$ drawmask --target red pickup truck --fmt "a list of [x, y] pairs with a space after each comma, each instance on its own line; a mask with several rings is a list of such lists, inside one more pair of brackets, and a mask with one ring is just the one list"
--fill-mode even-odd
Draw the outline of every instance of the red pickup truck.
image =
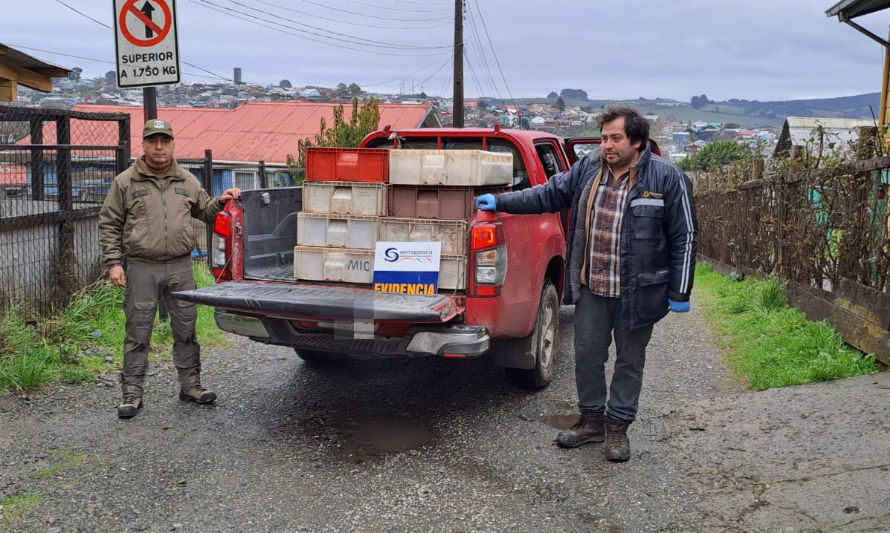
[[[294, 272], [294, 247], [302, 195], [301, 187], [244, 191], [239, 202], [230, 202], [216, 219], [210, 252], [217, 285], [174, 294], [179, 298], [213, 306], [218, 327], [262, 343], [292, 346], [307, 363], [347, 356], [435, 356], [449, 358], [471, 358], [490, 354], [519, 387], [544, 388], [551, 380], [559, 310], [564, 284], [566, 213], [519, 215], [478, 211], [471, 204], [467, 213], [466, 260], [460, 289], [439, 290], [437, 294], [398, 294], [372, 291], [371, 284], [337, 283], [296, 279]], [[543, 132], [494, 128], [383, 130], [368, 135], [361, 143], [361, 148], [483, 150], [513, 154], [513, 184], [502, 187], [478, 187], [468, 193], [469, 199], [484, 193], [517, 190], [545, 183], [552, 176], [568, 169], [575, 160], [600, 142], [596, 138], [568, 140]], [[368, 268], [357, 263], [345, 268]]]

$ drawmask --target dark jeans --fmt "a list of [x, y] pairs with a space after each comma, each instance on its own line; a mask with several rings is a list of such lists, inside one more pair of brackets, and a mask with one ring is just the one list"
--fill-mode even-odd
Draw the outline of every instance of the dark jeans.
[[190, 255], [164, 262], [148, 262], [129, 259], [126, 270], [126, 293], [124, 305], [126, 320], [124, 348], [124, 362], [121, 379], [123, 393], [142, 395], [144, 378], [148, 368], [148, 357], [153, 326], [157, 310], [159, 297], [163, 299], [169, 313], [173, 341], [173, 361], [178, 370], [180, 382], [185, 389], [199, 382], [200, 366], [200, 347], [196, 339], [196, 327], [197, 311], [195, 303], [170, 298], [171, 291], [192, 289], [196, 288]]
[[[653, 329], [653, 325], [631, 330], [614, 328], [618, 318], [619, 299], [602, 297], [591, 294], [587, 287], [582, 286], [574, 314], [576, 381], [580, 411], [606, 412], [609, 417], [632, 422], [636, 417], [645, 361], [645, 352]], [[605, 374], [605, 365], [607, 361], [613, 330], [617, 353], [611, 384], [608, 390], [608, 404]]]

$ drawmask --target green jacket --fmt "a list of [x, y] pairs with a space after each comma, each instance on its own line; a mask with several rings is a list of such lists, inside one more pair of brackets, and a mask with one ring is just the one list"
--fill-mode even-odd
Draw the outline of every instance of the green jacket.
[[128, 169], [116, 176], [106, 197], [99, 215], [99, 229], [103, 263], [107, 267], [122, 263], [125, 257], [154, 261], [165, 261], [190, 254], [196, 248], [196, 235], [192, 217], [213, 225], [216, 215], [223, 207], [219, 200], [209, 195], [203, 189], [195, 176], [180, 167], [175, 160], [164, 178], [156, 178], [141, 157]]

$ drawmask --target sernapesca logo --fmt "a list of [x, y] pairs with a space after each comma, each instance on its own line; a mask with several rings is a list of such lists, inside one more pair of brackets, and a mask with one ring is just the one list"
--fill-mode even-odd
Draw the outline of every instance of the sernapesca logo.
[[384, 261], [391, 263], [398, 263], [406, 261], [410, 261], [424, 263], [432, 263], [432, 252], [428, 250], [400, 250], [396, 247], [389, 247], [384, 252]]

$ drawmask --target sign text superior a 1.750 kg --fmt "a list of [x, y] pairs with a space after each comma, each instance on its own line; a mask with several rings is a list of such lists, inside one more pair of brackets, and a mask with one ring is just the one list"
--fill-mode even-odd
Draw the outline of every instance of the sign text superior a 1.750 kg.
[[178, 83], [180, 79], [180, 71], [175, 16], [175, 0], [114, 0], [115, 14], [114, 18], [116, 39], [117, 77], [119, 87], [135, 87]]

